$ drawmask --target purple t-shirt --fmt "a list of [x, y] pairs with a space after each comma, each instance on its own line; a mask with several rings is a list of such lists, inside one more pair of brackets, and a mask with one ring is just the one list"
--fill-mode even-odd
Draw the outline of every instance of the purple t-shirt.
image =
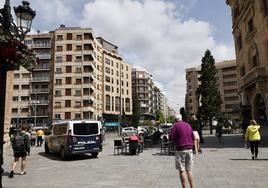
[[179, 122], [174, 123], [171, 129], [171, 131], [169, 137], [172, 141], [173, 140], [177, 150], [181, 151], [191, 149], [193, 148], [193, 142], [194, 138], [193, 131], [190, 125], [187, 123], [183, 121], [179, 121]]

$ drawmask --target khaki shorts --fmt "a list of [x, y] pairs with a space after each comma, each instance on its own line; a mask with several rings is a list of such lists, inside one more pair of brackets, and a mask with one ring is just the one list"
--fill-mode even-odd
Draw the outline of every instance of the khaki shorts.
[[193, 168], [193, 151], [191, 150], [185, 150], [183, 151], [176, 151], [175, 156], [175, 165], [176, 169], [180, 171], [181, 172], [186, 171], [184, 170], [191, 171]]

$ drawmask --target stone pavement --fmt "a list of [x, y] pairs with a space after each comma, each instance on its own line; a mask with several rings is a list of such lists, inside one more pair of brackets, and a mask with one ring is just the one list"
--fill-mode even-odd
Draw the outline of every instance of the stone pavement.
[[[178, 172], [174, 168], [174, 156], [161, 156], [159, 147], [144, 150], [140, 155], [132, 156], [121, 155], [117, 156], [113, 156], [113, 139], [118, 137], [114, 134], [107, 134], [103, 151], [96, 160], [88, 155], [75, 157], [68, 161], [61, 161], [57, 155], [45, 155], [43, 147], [34, 147], [31, 154], [28, 158], [27, 174], [23, 176], [15, 174], [13, 179], [8, 179], [8, 173], [12, 159], [12, 153], [11, 149], [5, 150], [4, 157], [4, 167], [5, 171], [3, 179], [3, 188], [39, 188], [43, 187], [68, 188], [70, 187], [89, 188], [169, 188], [180, 187]], [[222, 144], [217, 143], [217, 138], [213, 135], [206, 135], [205, 142], [202, 146], [203, 154], [195, 155], [195, 161], [194, 172], [196, 188], [247, 188], [251, 187], [258, 188], [268, 188], [268, 131], [265, 128], [258, 160], [251, 160], [250, 150], [243, 148], [242, 136], [238, 134], [234, 135], [224, 135], [224, 140]], [[19, 172], [19, 165], [16, 170]]]

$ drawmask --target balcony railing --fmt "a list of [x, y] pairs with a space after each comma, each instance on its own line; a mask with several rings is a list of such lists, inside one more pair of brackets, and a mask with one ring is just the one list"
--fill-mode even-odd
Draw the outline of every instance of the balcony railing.
[[32, 80], [31, 81], [39, 82], [42, 81], [46, 81], [44, 82], [50, 81], [50, 77], [32, 77]]
[[36, 43], [31, 46], [34, 48], [51, 48], [51, 44], [47, 43]]
[[257, 82], [260, 79], [264, 78], [266, 76], [265, 67], [256, 67], [254, 68], [245, 75], [242, 77], [241, 82], [241, 87], [247, 87], [245, 86], [251, 83]]
[[42, 88], [40, 89], [33, 89], [32, 88], [31, 93], [49, 93], [49, 89], [47, 88]]
[[49, 64], [42, 64], [44, 65], [39, 65], [34, 67], [34, 70], [41, 70], [46, 69], [50, 69], [50, 68]]
[[51, 54], [36, 54], [36, 57], [40, 59], [51, 59]]

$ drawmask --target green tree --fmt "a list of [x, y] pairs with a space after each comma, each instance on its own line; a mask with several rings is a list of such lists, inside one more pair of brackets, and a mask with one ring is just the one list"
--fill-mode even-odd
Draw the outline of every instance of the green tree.
[[219, 115], [220, 117], [221, 111], [221, 100], [220, 93], [218, 89], [218, 85], [215, 76], [217, 72], [216, 68], [215, 67], [215, 61], [209, 50], [206, 50], [204, 57], [202, 59], [201, 70], [201, 74], [200, 78], [201, 84], [198, 88], [197, 93], [198, 91], [198, 95], [201, 99], [201, 102], [199, 110], [199, 114], [201, 121], [200, 120], [201, 125], [200, 127], [202, 131], [203, 126], [204, 122], [206, 124], [208, 123], [210, 127], [210, 134], [212, 134], [212, 121], [215, 117], [216, 120]]
[[163, 123], [165, 122], [165, 120], [164, 116], [160, 110], [157, 110], [156, 113], [156, 121], [160, 121], [158, 122]]
[[137, 127], [138, 127], [141, 114], [140, 107], [140, 103], [137, 97], [134, 97], [133, 100], [133, 109], [132, 122], [132, 126]]

